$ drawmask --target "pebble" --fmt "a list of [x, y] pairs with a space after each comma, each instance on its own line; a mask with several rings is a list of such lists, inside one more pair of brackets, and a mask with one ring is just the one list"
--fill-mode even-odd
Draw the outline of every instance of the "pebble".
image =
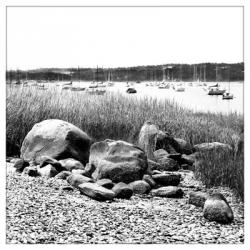
[[[26, 243], [41, 244], [58, 243], [62, 244], [107, 243], [142, 243], [146, 244], [161, 243], [244, 243], [244, 203], [240, 202], [229, 189], [222, 188], [214, 189], [216, 191], [222, 192], [225, 197], [230, 197], [230, 205], [232, 205], [235, 217], [235, 222], [228, 225], [222, 225], [215, 223], [206, 221], [203, 216], [202, 209], [187, 204], [187, 196], [182, 199], [163, 198], [153, 197], [145, 195], [134, 195], [128, 200], [116, 199], [112, 202], [99, 202], [82, 195], [76, 188], [69, 192], [61, 191], [61, 187], [67, 186], [66, 180], [58, 180], [54, 178], [47, 179], [40, 177], [35, 178], [27, 177], [16, 174], [7, 175], [7, 197], [6, 212], [7, 218], [6, 239], [6, 243]], [[194, 180], [191, 180], [197, 185]]]

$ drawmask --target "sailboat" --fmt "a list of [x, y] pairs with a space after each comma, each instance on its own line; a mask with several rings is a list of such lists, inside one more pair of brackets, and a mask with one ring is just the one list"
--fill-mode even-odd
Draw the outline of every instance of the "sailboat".
[[223, 94], [222, 99], [225, 100], [229, 100], [234, 98], [233, 94], [231, 93], [230, 92], [230, 83], [231, 85], [230, 78], [230, 69], [228, 66], [228, 91]]
[[90, 85], [87, 90], [88, 93], [94, 95], [103, 95], [106, 91], [105, 87], [107, 86], [103, 85], [100, 81], [100, 83], [98, 82], [99, 78], [98, 71], [98, 67], [97, 65], [96, 75], [94, 75], [94, 79], [92, 83]]
[[216, 65], [216, 78], [217, 84], [213, 86], [210, 86], [208, 91], [208, 95], [222, 95], [227, 91], [225, 90], [220, 88], [218, 81], [218, 68]]
[[180, 67], [180, 82], [176, 85], [173, 86], [174, 90], [178, 92], [184, 92], [185, 91], [185, 87], [183, 82], [182, 81], [182, 64]]
[[114, 86], [114, 82], [112, 82], [112, 72], [109, 70], [108, 74], [107, 85], [111, 87], [112, 86]]
[[169, 89], [170, 88], [170, 84], [166, 81], [166, 77], [165, 70], [166, 68], [163, 67], [162, 69], [163, 71], [163, 80], [158, 87], [160, 89]]

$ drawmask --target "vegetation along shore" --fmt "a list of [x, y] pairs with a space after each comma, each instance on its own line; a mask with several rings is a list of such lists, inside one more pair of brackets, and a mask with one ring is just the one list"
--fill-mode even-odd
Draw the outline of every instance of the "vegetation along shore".
[[[218, 113], [196, 113], [181, 107], [175, 103], [167, 100], [163, 101], [159, 101], [151, 98], [145, 98], [141, 100], [131, 98], [118, 94], [107, 94], [104, 96], [91, 96], [77, 92], [59, 92], [58, 90], [38, 91], [28, 88], [19, 88], [8, 86], [7, 91], [6, 129], [7, 133], [7, 156], [16, 156], [20, 154], [20, 150], [23, 140], [34, 124], [47, 119], [60, 119], [71, 123], [80, 128], [91, 136], [94, 141], [100, 141], [108, 138], [124, 140], [129, 142], [136, 143], [140, 129], [146, 120], [150, 120], [157, 124], [161, 130], [165, 131], [174, 136], [184, 139], [193, 145], [205, 142], [212, 142], [216, 141], [229, 144], [232, 148], [236, 150], [237, 142], [242, 134], [244, 123], [243, 116], [237, 113], [224, 114]], [[206, 164], [198, 165], [195, 173], [208, 187], [221, 185], [231, 187], [243, 200], [244, 196], [244, 175], [243, 150], [238, 155], [226, 153], [224, 155], [217, 153], [212, 153], [204, 156]]]

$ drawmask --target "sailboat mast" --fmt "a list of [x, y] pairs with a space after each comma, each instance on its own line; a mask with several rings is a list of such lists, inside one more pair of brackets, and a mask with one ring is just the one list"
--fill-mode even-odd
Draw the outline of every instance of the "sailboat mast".
[[182, 65], [180, 65], [180, 81], [182, 81]]
[[204, 82], [206, 82], [206, 65], [204, 65]]
[[97, 72], [96, 77], [97, 83], [99, 81], [99, 77], [98, 64], [97, 67]]
[[80, 73], [80, 69], [78, 65], [78, 79], [80, 84], [80, 77], [81, 79]]
[[163, 81], [167, 80], [166, 79], [165, 72], [165, 68], [163, 66]]

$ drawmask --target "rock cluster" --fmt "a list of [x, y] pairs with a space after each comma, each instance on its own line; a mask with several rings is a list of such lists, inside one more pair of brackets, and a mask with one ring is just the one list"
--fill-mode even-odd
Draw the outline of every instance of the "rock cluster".
[[[78, 128], [73, 125], [63, 121], [57, 120], [47, 120], [35, 125], [25, 138], [21, 150], [21, 159], [15, 162], [14, 166], [17, 172], [22, 172], [22, 175], [37, 176], [67, 180], [68, 184], [77, 189], [83, 194], [95, 200], [101, 201], [117, 199], [129, 199], [134, 194], [144, 195], [147, 194], [153, 197], [180, 198], [186, 195], [182, 188], [177, 186], [181, 183], [182, 176], [178, 170], [185, 169], [191, 170], [197, 158], [195, 151], [203, 151], [221, 147], [228, 150], [227, 146], [218, 143], [210, 144], [203, 144], [192, 147], [191, 144], [180, 138], [175, 138], [160, 130], [153, 124], [147, 121], [143, 126], [139, 136], [139, 143], [140, 147], [124, 141], [116, 141], [108, 139], [91, 144], [91, 140], [89, 136]], [[189, 203], [204, 209], [204, 216], [205, 218], [223, 223], [230, 223], [233, 219], [233, 213], [228, 203], [224, 197], [217, 194], [211, 196], [201, 193], [189, 193]]]

